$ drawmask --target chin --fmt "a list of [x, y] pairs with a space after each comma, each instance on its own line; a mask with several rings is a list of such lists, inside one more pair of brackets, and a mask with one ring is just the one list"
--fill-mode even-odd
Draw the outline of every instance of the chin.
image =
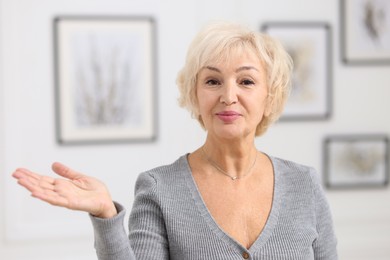
[[251, 133], [248, 129], [238, 125], [234, 124], [225, 124], [223, 125], [218, 125], [213, 127], [209, 129], [207, 129], [208, 133], [219, 138], [229, 140], [239, 140], [247, 137], [251, 135]]
[[221, 130], [215, 133], [215, 135], [222, 139], [231, 140], [237, 140], [245, 138], [248, 135], [241, 131], [235, 130], [229, 129], [231, 130]]

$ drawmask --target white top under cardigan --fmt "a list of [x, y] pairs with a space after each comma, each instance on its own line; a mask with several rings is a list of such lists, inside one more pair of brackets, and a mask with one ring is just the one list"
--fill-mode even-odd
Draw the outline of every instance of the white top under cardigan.
[[135, 190], [135, 199], [129, 221], [129, 236], [127, 236], [123, 223], [125, 212], [121, 205], [116, 204], [119, 214], [111, 219], [102, 219], [91, 217], [95, 234], [95, 247], [99, 260], [192, 260], [219, 259], [223, 260], [238, 259], [293, 260], [337, 260], [336, 241], [329, 207], [315, 170], [312, 168], [274, 157], [270, 157], [274, 170], [274, 193], [271, 211], [265, 226], [261, 233], [250, 249], [246, 249], [221, 229], [210, 214], [193, 179], [186, 154], [170, 165], [162, 166], [140, 174], [137, 180]]

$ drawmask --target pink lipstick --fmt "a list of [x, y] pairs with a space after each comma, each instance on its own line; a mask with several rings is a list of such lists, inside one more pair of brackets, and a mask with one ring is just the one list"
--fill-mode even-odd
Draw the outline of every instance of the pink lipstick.
[[240, 117], [241, 117], [241, 114], [237, 112], [233, 111], [222, 111], [217, 113], [216, 112], [217, 117], [222, 121], [225, 123], [231, 123]]

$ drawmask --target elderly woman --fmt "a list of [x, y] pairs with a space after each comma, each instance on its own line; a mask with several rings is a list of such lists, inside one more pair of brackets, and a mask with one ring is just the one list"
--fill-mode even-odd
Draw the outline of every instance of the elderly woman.
[[207, 132], [207, 137], [203, 145], [195, 151], [184, 155], [171, 164], [152, 169], [139, 175], [135, 189], [135, 199], [129, 221], [129, 234], [123, 229], [124, 208], [119, 204], [113, 202], [104, 184], [95, 179], [79, 173], [59, 163], [54, 163], [52, 169], [63, 178], [56, 179], [34, 173], [26, 169], [17, 169], [13, 175], [21, 185], [30, 190], [33, 196], [51, 204], [90, 213], [95, 233], [95, 246], [99, 259], [123, 260], [128, 259], [224, 259], [303, 259], [337, 259], [336, 244], [329, 207], [314, 169], [265, 154], [255, 148], [254, 139], [264, 133], [267, 129], [280, 115], [289, 92], [292, 64], [289, 56], [278, 42], [265, 35], [234, 24], [215, 24], [207, 27], [198, 34], [190, 46], [185, 65], [179, 74], [177, 82], [180, 90], [180, 104], [189, 110]]

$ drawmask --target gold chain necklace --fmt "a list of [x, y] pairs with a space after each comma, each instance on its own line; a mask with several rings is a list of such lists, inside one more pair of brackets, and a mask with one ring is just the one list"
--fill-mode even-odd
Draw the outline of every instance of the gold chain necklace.
[[216, 169], [221, 173], [229, 177], [233, 181], [239, 179], [241, 179], [247, 176], [251, 171], [256, 163], [257, 159], [257, 151], [256, 154], [255, 159], [253, 163], [244, 175], [240, 176], [233, 176], [228, 173], [217, 165], [216, 161], [215, 163], [209, 156], [208, 157], [203, 147], [201, 149], [203, 153], [204, 156], [209, 163]]

